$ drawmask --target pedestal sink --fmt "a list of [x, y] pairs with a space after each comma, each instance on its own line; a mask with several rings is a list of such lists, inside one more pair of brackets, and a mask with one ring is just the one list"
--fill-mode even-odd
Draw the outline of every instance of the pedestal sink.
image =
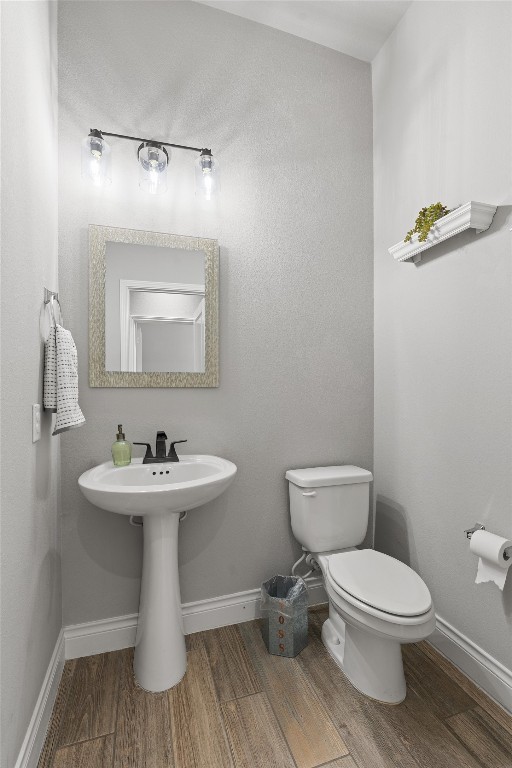
[[103, 463], [83, 473], [78, 480], [81, 491], [90, 502], [102, 509], [119, 514], [143, 516], [143, 534], [144, 540], [141, 594], [134, 663], [135, 678], [141, 687], [154, 693], [174, 687], [186, 672], [186, 654], [183, 628], [178, 570], [178, 530], [180, 513], [196, 508], [216, 498], [231, 484], [237, 471], [236, 464], [216, 456], [202, 455], [181, 456], [179, 462], [151, 464], [143, 464], [141, 459], [136, 459], [127, 467], [117, 468], [110, 462]]

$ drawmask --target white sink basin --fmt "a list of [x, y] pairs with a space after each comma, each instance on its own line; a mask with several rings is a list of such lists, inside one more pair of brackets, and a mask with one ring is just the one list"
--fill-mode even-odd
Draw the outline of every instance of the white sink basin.
[[163, 691], [177, 684], [186, 672], [186, 652], [182, 620], [178, 565], [178, 532], [180, 513], [203, 505], [220, 495], [232, 482], [237, 471], [236, 464], [218, 457], [205, 455], [181, 456], [179, 462], [143, 464], [141, 459], [136, 459], [128, 467], [116, 468], [110, 461], [84, 472], [77, 481], [85, 497], [96, 506], [108, 511], [126, 515], [142, 515], [144, 543], [140, 604], [134, 661], [135, 678], [143, 689], [154, 692]]
[[134, 459], [131, 465], [119, 468], [114, 466], [112, 462], [105, 462], [83, 473], [79, 479], [79, 485], [86, 498], [95, 505], [105, 510], [126, 515], [150, 515], [163, 512], [183, 512], [205, 504], [217, 497], [232, 483], [237, 470], [236, 465], [229, 461], [215, 456], [201, 455], [190, 455], [181, 457], [179, 462], [171, 462], [151, 464], [142, 464], [142, 459]]

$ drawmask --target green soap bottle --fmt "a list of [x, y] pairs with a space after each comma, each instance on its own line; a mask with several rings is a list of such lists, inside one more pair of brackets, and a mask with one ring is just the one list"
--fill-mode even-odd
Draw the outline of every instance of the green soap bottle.
[[116, 467], [121, 467], [128, 466], [131, 462], [132, 444], [128, 441], [126, 441], [123, 431], [122, 425], [118, 425], [117, 439], [113, 444], [111, 449], [113, 462]]

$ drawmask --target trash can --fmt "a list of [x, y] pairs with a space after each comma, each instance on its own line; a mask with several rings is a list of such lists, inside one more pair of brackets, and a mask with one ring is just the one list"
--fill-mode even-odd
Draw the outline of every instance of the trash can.
[[301, 652], [308, 642], [308, 597], [306, 584], [300, 577], [276, 575], [261, 585], [262, 634], [268, 653], [288, 657], [294, 657]]

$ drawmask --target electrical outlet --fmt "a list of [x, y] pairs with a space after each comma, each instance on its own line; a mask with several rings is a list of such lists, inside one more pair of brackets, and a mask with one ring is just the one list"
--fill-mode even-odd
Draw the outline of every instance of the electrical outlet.
[[33, 443], [39, 441], [41, 436], [41, 404], [32, 404], [32, 439]]

